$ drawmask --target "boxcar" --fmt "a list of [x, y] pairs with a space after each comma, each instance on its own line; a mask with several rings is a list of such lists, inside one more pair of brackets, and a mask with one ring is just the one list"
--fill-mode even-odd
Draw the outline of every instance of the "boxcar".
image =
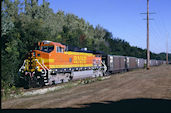
[[125, 57], [123, 56], [109, 55], [107, 57], [107, 64], [108, 72], [113, 73], [124, 71], [126, 70], [126, 68]]
[[157, 64], [156, 60], [152, 60], [154, 59], [150, 60], [150, 66], [157, 66]]
[[126, 56], [126, 66], [127, 70], [131, 70], [137, 68], [137, 58], [133, 57], [130, 57]]
[[144, 68], [145, 64], [145, 59], [139, 58], [137, 58], [137, 67], [140, 68]]

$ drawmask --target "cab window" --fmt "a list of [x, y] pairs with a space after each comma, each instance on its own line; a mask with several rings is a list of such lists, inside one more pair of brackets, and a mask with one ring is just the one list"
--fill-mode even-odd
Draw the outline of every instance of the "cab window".
[[41, 51], [49, 53], [54, 50], [54, 46], [42, 46]]
[[56, 52], [59, 53], [63, 53], [64, 51], [65, 50], [61, 47], [56, 46]]

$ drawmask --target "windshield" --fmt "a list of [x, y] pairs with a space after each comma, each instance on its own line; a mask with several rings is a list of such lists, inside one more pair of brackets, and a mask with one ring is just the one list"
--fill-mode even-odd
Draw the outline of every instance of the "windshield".
[[41, 51], [50, 53], [50, 52], [54, 50], [54, 46], [42, 46]]

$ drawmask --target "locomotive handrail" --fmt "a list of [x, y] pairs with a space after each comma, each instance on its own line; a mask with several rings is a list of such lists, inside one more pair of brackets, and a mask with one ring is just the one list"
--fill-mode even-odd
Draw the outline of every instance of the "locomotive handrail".
[[24, 67], [25, 63], [25, 59], [23, 63], [23, 64], [19, 70], [20, 73], [22, 71], [20, 70]]
[[45, 72], [45, 76], [46, 74], [46, 69], [42, 66], [38, 60], [39, 59], [35, 59], [38, 63], [43, 69]]
[[42, 64], [48, 71], [50, 70], [44, 65], [44, 60], [41, 61], [43, 61]]
[[101, 61], [101, 62], [104, 66], [104, 72], [106, 72], [107, 71], [107, 67], [104, 62]]

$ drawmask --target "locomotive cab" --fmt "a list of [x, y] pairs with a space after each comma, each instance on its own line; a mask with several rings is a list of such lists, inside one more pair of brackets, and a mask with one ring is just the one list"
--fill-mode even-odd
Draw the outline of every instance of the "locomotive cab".
[[38, 44], [40, 48], [40, 52], [41, 51], [48, 53], [55, 52], [61, 53], [64, 53], [64, 51], [66, 47], [63, 45], [62, 44], [49, 41], [43, 41], [39, 43]]
[[30, 51], [26, 57], [24, 71], [29, 72], [39, 71], [40, 72], [44, 71], [43, 68], [49, 69], [50, 68], [49, 65], [51, 63], [55, 60], [51, 58], [51, 57], [59, 55], [65, 52], [65, 48], [67, 48], [63, 45], [62, 44], [49, 41], [41, 41], [43, 42], [39, 42], [38, 45], [35, 50]]

